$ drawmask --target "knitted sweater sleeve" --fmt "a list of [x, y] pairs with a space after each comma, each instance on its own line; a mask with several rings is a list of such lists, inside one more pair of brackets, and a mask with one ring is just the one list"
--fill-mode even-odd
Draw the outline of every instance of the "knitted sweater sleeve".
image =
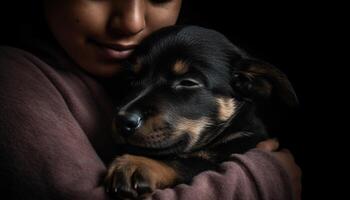
[[171, 200], [180, 199], [203, 200], [272, 200], [289, 200], [293, 199], [290, 179], [284, 168], [280, 164], [271, 154], [257, 149], [254, 149], [242, 155], [237, 154], [232, 156], [232, 160], [221, 164], [220, 170], [216, 172], [212, 171], [206, 171], [195, 177], [190, 185], [181, 184], [173, 189], [158, 190], [152, 198], [155, 199], [166, 199]]
[[63, 97], [51, 81], [28, 55], [10, 48], [0, 48], [0, 147], [0, 157], [1, 189], [5, 190], [11, 199], [108, 199], [99, 181], [105, 171], [105, 166], [94, 150], [86, 135], [72, 114]]

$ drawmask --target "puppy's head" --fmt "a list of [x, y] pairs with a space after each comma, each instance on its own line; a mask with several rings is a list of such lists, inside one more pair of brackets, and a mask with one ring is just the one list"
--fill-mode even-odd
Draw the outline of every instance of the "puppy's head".
[[221, 34], [215, 31], [193, 26], [183, 27], [176, 26], [162, 29], [143, 41], [135, 52], [135, 58], [130, 68], [131, 72], [128, 76], [126, 98], [118, 109], [115, 120], [115, 128], [118, 141], [126, 144], [134, 150], [150, 154], [168, 154], [182, 152], [189, 152], [217, 135], [222, 127], [234, 119], [244, 102], [251, 102], [268, 100], [274, 93], [278, 93], [281, 99], [289, 104], [294, 104], [296, 100], [294, 92], [284, 74], [268, 64], [251, 59], [243, 52], [231, 43]]

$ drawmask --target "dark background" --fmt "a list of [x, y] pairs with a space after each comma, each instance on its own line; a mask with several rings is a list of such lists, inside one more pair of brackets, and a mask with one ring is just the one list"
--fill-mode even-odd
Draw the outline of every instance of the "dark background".
[[339, 94], [345, 95], [344, 90], [340, 88], [347, 83], [347, 78], [341, 78], [346, 71], [346, 64], [337, 64], [342, 57], [342, 49], [332, 44], [344, 44], [337, 26], [348, 24], [343, 22], [342, 11], [335, 8], [333, 4], [308, 1], [262, 1], [256, 2], [248, 0], [242, 1], [222, 1], [215, 3], [211, 1], [191, 0], [186, 7], [190, 11], [189, 18], [197, 24], [218, 30], [226, 35], [233, 43], [246, 50], [253, 56], [268, 61], [286, 73], [295, 89], [300, 102], [299, 108], [292, 114], [290, 118], [284, 121], [286, 129], [282, 132], [284, 145], [290, 149], [303, 172], [303, 199], [338, 199], [341, 195], [341, 179], [348, 180], [345, 175], [348, 170], [343, 168], [346, 157], [341, 157], [339, 153], [345, 149], [340, 140], [344, 140], [344, 130], [340, 130], [341, 123], [340, 119], [341, 113], [346, 115], [345, 106], [347, 104]]
[[[330, 114], [332, 109], [328, 98], [334, 96], [338, 89], [330, 87], [330, 82], [334, 82], [335, 78], [332, 72], [339, 70], [334, 61], [328, 60], [333, 49], [328, 45], [338, 37], [329, 33], [337, 31], [334, 25], [339, 22], [332, 13], [332, 6], [318, 3], [308, 3], [295, 1], [291, 2], [282, 1], [256, 2], [248, 0], [244, 1], [220, 1], [184, 0], [183, 18], [181, 22], [199, 25], [218, 30], [228, 37], [233, 43], [246, 50], [252, 55], [272, 63], [286, 73], [293, 85], [300, 101], [300, 106], [288, 122], [288, 129], [284, 134], [287, 139], [286, 146], [290, 148], [303, 171], [303, 199], [317, 199], [316, 196], [327, 198], [326, 196], [331, 195], [331, 199], [336, 199], [337, 193], [330, 193], [330, 184], [336, 184], [327, 179], [334, 174], [327, 165], [333, 164], [335, 157], [327, 150], [334, 147], [331, 139], [335, 129], [330, 129], [330, 123], [335, 116]], [[24, 1], [14, 1], [1, 4], [0, 17], [0, 44], [8, 44], [15, 40], [18, 24], [25, 22], [33, 13], [29, 12], [31, 5]]]

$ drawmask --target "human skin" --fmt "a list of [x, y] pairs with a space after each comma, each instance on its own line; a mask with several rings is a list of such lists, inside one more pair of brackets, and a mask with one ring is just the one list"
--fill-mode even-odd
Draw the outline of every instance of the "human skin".
[[82, 68], [93, 75], [101, 77], [109, 77], [115, 75], [121, 68], [121, 62], [129, 56], [134, 48], [141, 40], [154, 31], [166, 26], [173, 25], [176, 23], [180, 11], [182, 0], [44, 0], [44, 8], [46, 20], [53, 35], [69, 56]]

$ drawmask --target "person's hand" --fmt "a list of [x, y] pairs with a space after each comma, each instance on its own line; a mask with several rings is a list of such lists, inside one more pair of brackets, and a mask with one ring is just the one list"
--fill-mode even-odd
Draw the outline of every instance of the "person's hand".
[[290, 177], [292, 182], [293, 191], [297, 200], [301, 200], [301, 171], [300, 167], [296, 164], [293, 156], [289, 150], [285, 149], [278, 150], [279, 146], [279, 144], [278, 140], [274, 139], [268, 139], [257, 144], [257, 148], [262, 150], [271, 152], [271, 153], [281, 164], [286, 170]]

